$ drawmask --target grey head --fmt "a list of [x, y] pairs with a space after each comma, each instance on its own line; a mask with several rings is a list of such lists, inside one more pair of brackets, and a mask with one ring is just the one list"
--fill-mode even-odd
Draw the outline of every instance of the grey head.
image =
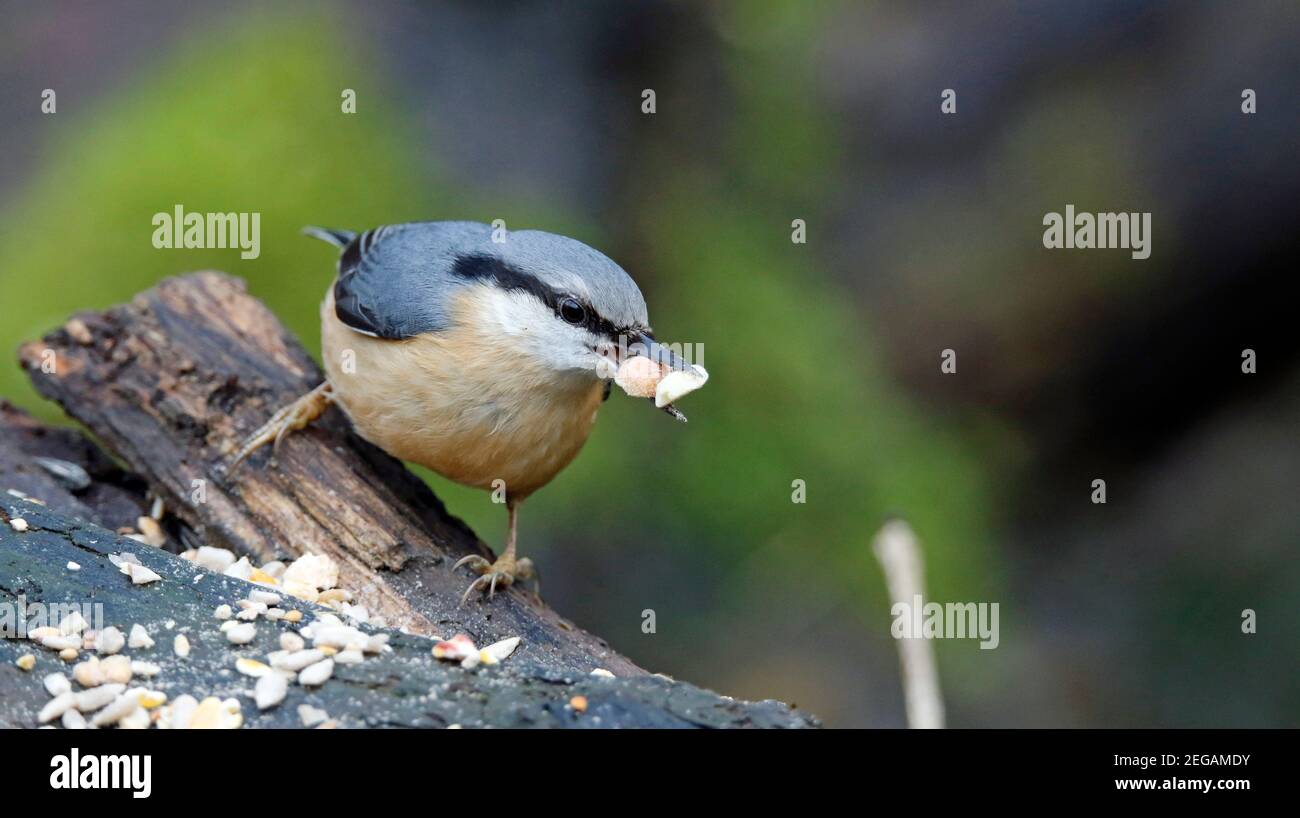
[[342, 248], [334, 292], [337, 317], [352, 330], [384, 339], [400, 340], [431, 332], [446, 332], [455, 325], [457, 297], [470, 287], [491, 288], [492, 310], [477, 320], [498, 322], [503, 337], [511, 336], [556, 369], [595, 370], [607, 378], [612, 372], [599, 366], [601, 358], [616, 365], [618, 356], [609, 350], [640, 346], [632, 355], [661, 350], [651, 336], [645, 301], [636, 283], [620, 266], [598, 251], [572, 238], [536, 230], [512, 231], [495, 241], [493, 227], [477, 222], [420, 222], [379, 227], [361, 234], [315, 228], [305, 231]]

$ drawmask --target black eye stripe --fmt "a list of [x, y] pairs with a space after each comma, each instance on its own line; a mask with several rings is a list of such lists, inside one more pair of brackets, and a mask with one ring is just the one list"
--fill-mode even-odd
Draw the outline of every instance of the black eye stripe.
[[[509, 265], [499, 258], [478, 254], [470, 254], [458, 257], [452, 267], [454, 273], [461, 278], [472, 279], [490, 279], [503, 289], [528, 292], [546, 304], [560, 319], [577, 326], [581, 326], [596, 335], [615, 341], [625, 332], [600, 315], [591, 306], [572, 294], [556, 291], [533, 276]], [[562, 309], [566, 301], [572, 300], [585, 312], [581, 321], [572, 322], [563, 315]]]

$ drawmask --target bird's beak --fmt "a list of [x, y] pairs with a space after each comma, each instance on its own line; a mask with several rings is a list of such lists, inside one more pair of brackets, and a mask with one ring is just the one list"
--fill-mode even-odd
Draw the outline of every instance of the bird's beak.
[[[707, 374], [700, 368], [686, 361], [669, 348], [660, 344], [647, 332], [633, 332], [628, 335], [628, 344], [625, 350], [620, 350], [621, 359], [638, 355], [642, 355], [674, 371], [692, 373], [707, 378]], [[670, 402], [659, 407], [666, 413], [680, 421], [687, 422], [687, 417]]]
[[627, 356], [642, 355], [675, 370], [689, 372], [694, 370], [694, 366], [680, 357], [669, 348], [659, 344], [648, 332], [632, 332], [628, 336]]

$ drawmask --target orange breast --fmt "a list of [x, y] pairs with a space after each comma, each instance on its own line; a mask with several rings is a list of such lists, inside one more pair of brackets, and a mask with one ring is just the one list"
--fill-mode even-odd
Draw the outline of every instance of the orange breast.
[[[322, 356], [336, 399], [360, 435], [396, 457], [425, 466], [456, 482], [491, 490], [496, 480], [504, 480], [508, 494], [521, 500], [547, 483], [575, 457], [587, 439], [602, 399], [602, 382], [587, 373], [556, 374], [503, 345], [501, 339], [475, 331], [475, 321], [458, 321], [460, 328], [401, 341], [375, 339], [349, 330], [335, 315], [331, 288], [322, 306]], [[454, 314], [472, 314], [474, 294], [469, 292]]]

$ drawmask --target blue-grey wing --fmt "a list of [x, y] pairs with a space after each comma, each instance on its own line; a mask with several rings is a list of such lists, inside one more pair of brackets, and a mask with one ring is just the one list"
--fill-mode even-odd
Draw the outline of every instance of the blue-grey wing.
[[450, 295], [465, 282], [452, 272], [457, 259], [490, 241], [491, 228], [484, 224], [469, 222], [425, 222], [378, 227], [354, 237], [343, 246], [334, 293], [336, 316], [348, 327], [358, 332], [385, 339], [398, 340], [446, 329], [450, 324]]

